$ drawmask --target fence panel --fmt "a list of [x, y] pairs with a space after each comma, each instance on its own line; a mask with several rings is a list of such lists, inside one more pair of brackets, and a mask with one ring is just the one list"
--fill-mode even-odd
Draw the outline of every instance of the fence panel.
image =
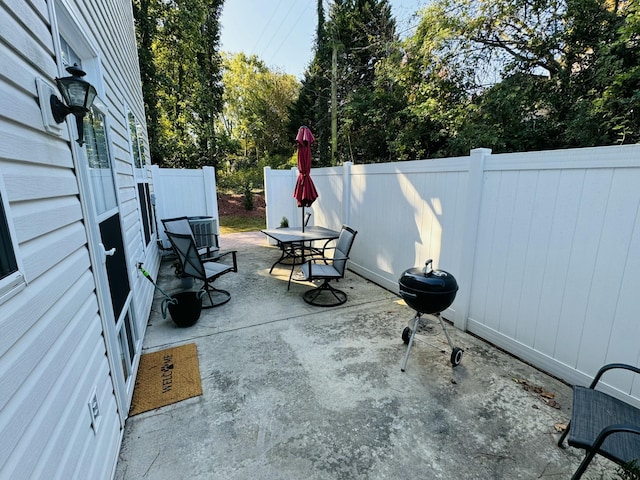
[[[627, 323], [632, 309], [627, 291], [640, 288], [640, 271], [628, 267], [639, 254], [635, 238], [640, 207], [640, 150], [637, 146], [546, 152], [507, 155], [495, 155], [488, 159], [485, 168], [468, 323], [468, 330], [571, 382], [582, 382], [606, 362], [617, 361], [638, 364], [640, 348], [626, 339], [640, 335], [640, 327]], [[628, 329], [625, 335], [615, 326], [618, 321]], [[623, 313], [622, 319], [616, 314], [621, 308]]]
[[185, 216], [194, 217], [211, 217], [216, 220], [216, 234], [219, 234], [219, 220], [215, 176], [215, 171], [213, 167], [205, 167], [201, 169], [171, 169], [152, 166], [151, 170], [154, 188], [155, 210], [159, 225], [159, 237], [168, 248], [169, 243], [160, 222], [161, 219]]
[[[321, 196], [312, 207], [315, 224], [337, 228], [346, 221], [359, 232], [352, 254], [351, 269], [395, 292], [403, 269], [421, 265], [431, 257], [437, 267], [452, 272], [461, 286], [457, 298], [446, 313], [459, 327], [471, 331], [535, 365], [570, 382], [584, 382], [605, 362], [620, 361], [637, 365], [640, 361], [640, 327], [637, 294], [640, 289], [640, 172], [640, 145], [494, 155], [485, 149], [473, 150], [470, 157], [313, 169], [311, 174]], [[614, 394], [616, 389], [640, 399], [640, 381], [630, 386], [613, 375], [608, 384]]]

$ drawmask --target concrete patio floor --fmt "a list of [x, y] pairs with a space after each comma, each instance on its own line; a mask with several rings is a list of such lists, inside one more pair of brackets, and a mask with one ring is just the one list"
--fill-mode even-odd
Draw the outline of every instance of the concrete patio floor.
[[[161, 295], [156, 295], [144, 343], [145, 353], [191, 342], [196, 342], [204, 395], [128, 418], [116, 473], [117, 480], [148, 479], [399, 479], [568, 479], [580, 462], [582, 451], [558, 449], [555, 424], [569, 421], [572, 388], [474, 337], [449, 326], [454, 344], [465, 350], [461, 365], [453, 368], [449, 361], [450, 350], [440, 326], [434, 320], [416, 338], [405, 373], [399, 371], [406, 348], [400, 334], [414, 314], [397, 296], [350, 271], [337, 286], [349, 294], [348, 303], [331, 309], [308, 306], [300, 296], [311, 284], [294, 283], [287, 292], [288, 268], [275, 268], [272, 275], [267, 271], [279, 253], [260, 232], [223, 236], [222, 249], [238, 249], [239, 272], [222, 276], [214, 284], [233, 293], [230, 303], [204, 312], [196, 325], [181, 329], [160, 314]], [[583, 479], [616, 479], [614, 464], [598, 457]], [[158, 280], [163, 289], [171, 292], [181, 290], [168, 262], [164, 262]], [[556, 396], [551, 400], [537, 392], [548, 392]]]

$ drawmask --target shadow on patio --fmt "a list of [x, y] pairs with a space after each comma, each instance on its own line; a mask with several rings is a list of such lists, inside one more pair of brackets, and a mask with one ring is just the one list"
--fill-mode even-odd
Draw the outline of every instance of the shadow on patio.
[[[204, 311], [196, 326], [180, 329], [160, 313], [161, 296], [157, 295], [144, 342], [145, 352], [191, 342], [197, 344], [204, 395], [128, 418], [116, 474], [117, 479], [435, 479], [569, 479], [582, 457], [582, 452], [571, 448], [563, 451], [556, 446], [558, 435], [553, 424], [568, 422], [571, 400], [571, 387], [450, 326], [453, 343], [466, 350], [461, 365], [453, 369], [449, 361], [450, 350], [443, 333], [435, 321], [416, 337], [405, 373], [399, 370], [406, 348], [400, 334], [414, 313], [395, 295], [349, 271], [339, 285], [350, 297], [341, 307], [325, 309], [308, 306], [300, 296], [310, 286], [294, 282], [287, 292], [288, 270], [275, 268], [273, 276], [267, 272], [278, 253], [260, 232], [222, 236], [222, 249], [238, 249], [239, 272], [219, 278], [214, 285], [231, 291], [232, 301], [220, 307]], [[598, 457], [583, 479], [614, 478], [615, 465]], [[168, 262], [163, 263], [158, 283], [168, 292], [181, 290]], [[555, 394], [551, 400], [539, 392]]]

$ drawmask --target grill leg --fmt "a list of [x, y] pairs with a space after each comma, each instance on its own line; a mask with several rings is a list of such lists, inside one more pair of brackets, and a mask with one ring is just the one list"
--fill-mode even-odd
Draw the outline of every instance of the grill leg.
[[452, 350], [454, 347], [444, 322], [439, 312], [435, 314], [432, 314], [437, 317], [444, 332], [449, 345]]
[[416, 333], [420, 320], [421, 314], [416, 312], [416, 316], [414, 319], [414, 326], [412, 332], [404, 358], [401, 368], [401, 371], [404, 372], [406, 368], [406, 366], [410, 352]]

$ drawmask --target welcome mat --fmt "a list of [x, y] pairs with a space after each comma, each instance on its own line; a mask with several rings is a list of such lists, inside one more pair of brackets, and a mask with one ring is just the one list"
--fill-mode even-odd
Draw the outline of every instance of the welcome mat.
[[202, 395], [202, 389], [196, 344], [192, 343], [186, 345], [141, 355], [129, 416], [135, 415], [196, 396]]

